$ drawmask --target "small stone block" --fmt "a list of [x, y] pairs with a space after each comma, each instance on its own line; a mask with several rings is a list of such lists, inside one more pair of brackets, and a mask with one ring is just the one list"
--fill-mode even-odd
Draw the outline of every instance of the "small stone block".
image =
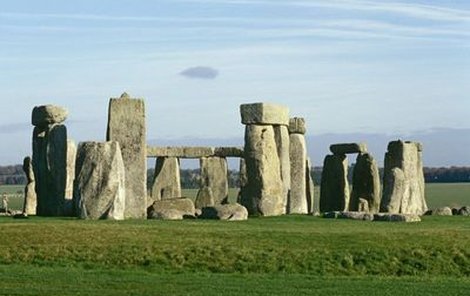
[[306, 126], [305, 119], [300, 117], [293, 117], [295, 118], [290, 118], [289, 123], [289, 133], [292, 134], [298, 133], [299, 134], [305, 134], [306, 132]]

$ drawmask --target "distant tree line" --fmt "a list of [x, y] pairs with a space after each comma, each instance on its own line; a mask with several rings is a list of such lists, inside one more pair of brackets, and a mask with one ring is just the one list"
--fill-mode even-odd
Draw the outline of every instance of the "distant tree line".
[[[445, 183], [470, 182], [470, 167], [442, 167], [438, 168], [432, 167], [424, 167], [424, 174], [426, 183]], [[26, 178], [21, 165], [13, 165], [11, 166], [0, 166], [0, 185], [22, 185], [26, 184]], [[183, 169], [180, 171], [181, 179], [181, 186], [188, 189], [199, 188], [200, 182], [200, 169]], [[228, 177], [229, 187], [239, 187], [239, 172], [235, 170], [228, 170]], [[313, 167], [311, 171], [312, 177], [315, 184], [319, 185], [321, 182], [322, 167]], [[154, 169], [149, 169], [147, 172], [147, 181], [150, 189], [154, 178]], [[348, 177], [351, 183], [352, 177], [352, 173], [354, 168], [354, 164], [349, 167], [349, 173]], [[382, 179], [383, 168], [380, 168], [380, 175]]]

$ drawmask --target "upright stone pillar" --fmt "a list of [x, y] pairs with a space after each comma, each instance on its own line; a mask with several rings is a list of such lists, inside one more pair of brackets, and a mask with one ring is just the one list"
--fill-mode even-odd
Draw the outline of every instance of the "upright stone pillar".
[[315, 210], [314, 205], [315, 207], [314, 198], [315, 194], [314, 193], [314, 183], [311, 175], [312, 163], [310, 158], [308, 157], [307, 159], [305, 176], [307, 188], [306, 187], [307, 201], [307, 205], [308, 213], [310, 214], [314, 213]]
[[25, 187], [24, 198], [24, 202], [23, 213], [27, 215], [36, 215], [37, 199], [35, 188], [35, 179], [32, 164], [32, 159], [29, 157], [25, 157], [23, 163], [23, 169], [26, 175], [27, 180], [27, 184]]
[[179, 159], [175, 157], [157, 157], [155, 170], [153, 184], [151, 192], [151, 197], [147, 202], [147, 207], [151, 206], [154, 203], [152, 202], [164, 199], [168, 199], [179, 198], [182, 196], [180, 176], [180, 168]]
[[144, 100], [131, 98], [127, 93], [123, 93], [120, 98], [111, 98], [109, 104], [109, 114], [107, 132], [107, 141], [117, 141], [120, 145], [126, 173], [126, 195], [125, 218], [146, 219], [147, 196], [146, 183], [146, 172], [147, 168], [146, 163], [146, 134], [145, 105]]
[[226, 158], [222, 157], [203, 157], [200, 159], [201, 181], [201, 190], [205, 187], [210, 188], [212, 193], [215, 205], [223, 204], [221, 203], [228, 198], [228, 167]]
[[346, 155], [342, 154], [336, 154], [332, 155], [327, 155], [324, 161], [321, 183], [320, 194], [320, 212], [337, 211], [343, 211], [348, 210], [349, 202], [349, 183], [347, 178], [348, 168], [348, 161]]
[[284, 207], [287, 211], [288, 206], [288, 202], [291, 188], [291, 175], [290, 152], [290, 140], [288, 127], [283, 125], [273, 125], [278, 155], [280, 162], [280, 172], [282, 181], [283, 189], [283, 199]]
[[350, 206], [350, 211], [359, 211], [361, 200], [362, 199], [366, 200], [368, 205], [368, 211], [372, 213], [377, 213], [379, 212], [381, 197], [380, 192], [381, 186], [378, 167], [374, 158], [368, 153], [361, 153], [357, 156], [353, 174], [353, 187], [351, 195]]
[[291, 188], [287, 210], [287, 213], [292, 214], [306, 214], [309, 212], [309, 208], [307, 198], [307, 153], [305, 137], [304, 135], [306, 131], [305, 122], [304, 118], [291, 118], [289, 126], [290, 140], [290, 156]]
[[247, 182], [242, 191], [241, 202], [248, 210], [251, 215], [273, 216], [285, 214], [285, 207], [286, 203], [285, 188], [281, 176], [281, 163], [278, 152], [278, 147], [273, 126], [283, 125], [288, 126], [289, 122], [288, 109], [282, 106], [270, 104], [258, 103], [253, 104], [245, 104], [240, 106], [242, 123], [246, 125], [245, 132], [245, 157], [247, 177]]
[[34, 107], [32, 114], [32, 123], [35, 127], [33, 133], [33, 156], [32, 160], [34, 173], [36, 182], [37, 206], [37, 215], [42, 216], [62, 216], [67, 213], [66, 206], [66, 191], [68, 174], [67, 167], [67, 152], [68, 148], [67, 139], [67, 128], [62, 124], [66, 119], [68, 112], [64, 108], [51, 105]]
[[380, 208], [382, 212], [400, 213], [407, 214], [424, 214], [427, 210], [427, 206], [425, 198], [424, 183], [424, 178], [422, 160], [422, 144], [414, 142], [404, 142], [399, 140], [390, 142], [385, 156], [384, 167], [384, 187], [382, 201]]

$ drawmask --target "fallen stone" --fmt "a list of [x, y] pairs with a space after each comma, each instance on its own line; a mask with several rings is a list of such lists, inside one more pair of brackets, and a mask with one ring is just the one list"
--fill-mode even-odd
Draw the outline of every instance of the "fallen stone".
[[149, 219], [166, 220], [183, 220], [184, 216], [184, 212], [174, 209], [163, 209], [159, 211], [154, 211], [149, 214], [147, 218]]
[[420, 216], [415, 214], [401, 214], [381, 213], [376, 213], [378, 214], [374, 214], [374, 221], [396, 222], [420, 222], [421, 220]]
[[241, 104], [240, 109], [242, 124], [248, 125], [252, 124], [261, 125], [282, 125], [289, 126], [289, 109], [286, 107], [280, 105], [267, 103], [255, 103], [251, 104]]
[[374, 217], [374, 215], [370, 213], [360, 212], [348, 211], [344, 211], [346, 212], [340, 212], [337, 218], [342, 219], [360, 220], [369, 221], [373, 221]]
[[15, 219], [27, 219], [29, 218], [27, 214], [23, 212], [21, 213], [17, 213], [12, 216]]
[[368, 211], [375, 213], [379, 212], [381, 199], [381, 185], [378, 166], [374, 158], [368, 153], [360, 153], [357, 157], [355, 166], [353, 172], [353, 183], [351, 196], [349, 210], [354, 211], [359, 211], [359, 207], [360, 199], [363, 199], [367, 201]]
[[307, 168], [306, 166], [307, 162], [307, 154], [305, 138], [303, 134], [290, 134], [290, 157], [291, 187], [287, 211], [288, 214], [308, 214], [306, 175]]
[[146, 127], [145, 114], [145, 104], [143, 99], [131, 99], [128, 94], [124, 93], [120, 98], [114, 98], [110, 99], [109, 106], [107, 135], [107, 141], [116, 141], [120, 144], [126, 172], [126, 197], [125, 218], [146, 219], [147, 193], [146, 183], [147, 175]]
[[324, 162], [321, 181], [320, 194], [320, 212], [341, 211], [348, 210], [350, 194], [349, 193], [349, 185], [347, 177], [348, 167], [348, 161], [346, 155], [327, 155]]
[[297, 133], [298, 134], [305, 134], [306, 132], [306, 126], [305, 119], [300, 117], [294, 117], [289, 119], [289, 133], [293, 134]]
[[153, 181], [150, 198], [148, 200], [149, 206], [155, 201], [159, 200], [166, 199], [180, 198], [182, 195], [180, 177], [180, 169], [179, 160], [174, 157], [157, 157]]
[[59, 106], [51, 105], [44, 105], [42, 106], [37, 106], [33, 108], [32, 115], [32, 125], [39, 127], [45, 127], [52, 124], [59, 124], [65, 121], [68, 115], [68, 111], [64, 108]]
[[224, 205], [217, 205], [212, 207], [208, 207], [202, 208], [202, 212], [199, 218], [204, 219], [213, 219], [233, 221], [240, 221], [248, 219], [248, 212], [246, 208], [239, 204], [226, 204]]
[[330, 150], [333, 154], [340, 155], [347, 154], [362, 153], [366, 153], [367, 151], [367, 145], [364, 143], [343, 143], [339, 144], [334, 144], [330, 146]]
[[125, 189], [125, 174], [124, 163], [122, 159], [120, 147], [118, 142], [107, 142], [103, 143], [95, 142], [84, 142], [79, 144], [76, 163], [77, 172], [74, 191], [74, 202], [77, 206], [77, 212], [79, 217], [83, 219], [103, 219], [124, 220], [126, 194]]
[[280, 161], [277, 152], [277, 148], [274, 135], [274, 130], [272, 126], [256, 125], [247, 125], [245, 132], [245, 158], [247, 177], [247, 184], [242, 188], [241, 195], [241, 204], [247, 208], [250, 215], [273, 216], [285, 214], [284, 199], [283, 193], [284, 191], [280, 171]]
[[470, 207], [466, 206], [463, 207], [458, 210], [458, 215], [463, 216], [470, 216]]
[[212, 191], [213, 190], [209, 187], [205, 186], [205, 187], [200, 188], [197, 194], [195, 201], [195, 205], [196, 209], [201, 209], [205, 207], [215, 206], [214, 197]]
[[147, 209], [147, 217], [152, 217], [164, 211], [172, 210], [179, 211], [184, 216], [195, 216], [196, 211], [194, 204], [192, 200], [187, 198], [181, 198], [179, 199], [171, 199], [156, 201]]
[[428, 215], [441, 216], [453, 216], [452, 209], [448, 207], [441, 207], [431, 210], [427, 211]]

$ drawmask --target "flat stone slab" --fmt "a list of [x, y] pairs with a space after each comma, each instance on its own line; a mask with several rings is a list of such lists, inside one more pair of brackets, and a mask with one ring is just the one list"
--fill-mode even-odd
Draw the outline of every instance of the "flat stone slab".
[[244, 125], [254, 124], [265, 125], [282, 125], [289, 126], [289, 110], [287, 107], [280, 105], [268, 103], [254, 103], [252, 104], [244, 104], [240, 105], [241, 120]]
[[306, 126], [305, 119], [300, 117], [294, 117], [289, 119], [289, 125], [288, 130], [289, 128], [289, 133], [293, 134], [296, 133], [301, 134], [305, 134], [306, 132]]
[[420, 216], [416, 214], [401, 214], [381, 213], [377, 213], [379, 214], [374, 214], [374, 221], [397, 222], [420, 222], [421, 220]]
[[396, 222], [420, 222], [421, 220], [420, 215], [410, 214], [399, 214], [383, 213], [373, 214], [364, 212], [346, 211], [331, 211], [323, 213], [323, 218], [336, 219], [347, 219], [369, 221]]
[[31, 121], [33, 126], [39, 126], [43, 127], [50, 124], [61, 123], [65, 121], [68, 115], [68, 111], [64, 108], [59, 106], [51, 105], [44, 105], [42, 106], [37, 106], [33, 108]]
[[164, 200], [156, 201], [147, 209], [147, 217], [150, 219], [163, 219], [167, 215], [175, 216], [174, 215], [177, 211], [183, 216], [187, 216], [194, 217], [196, 212], [195, 207], [193, 201], [187, 198], [180, 198], [178, 199], [168, 199]]
[[348, 211], [330, 211], [332, 212], [327, 212], [323, 214], [324, 219], [325, 218], [336, 219], [349, 219], [354, 220], [369, 221], [373, 221], [374, 217], [374, 215], [366, 212]]
[[212, 207], [208, 207], [202, 208], [202, 214], [197, 218], [204, 219], [215, 219], [219, 220], [238, 221], [248, 220], [248, 213], [247, 209], [243, 206], [239, 204], [226, 204], [224, 205], [217, 205]]
[[364, 143], [340, 143], [338, 144], [334, 144], [330, 146], [330, 151], [334, 154], [340, 155], [344, 154], [365, 153], [367, 152], [367, 145]]
[[147, 149], [147, 157], [166, 157], [189, 158], [216, 157], [243, 157], [244, 151], [242, 147], [150, 147], [150, 145]]

